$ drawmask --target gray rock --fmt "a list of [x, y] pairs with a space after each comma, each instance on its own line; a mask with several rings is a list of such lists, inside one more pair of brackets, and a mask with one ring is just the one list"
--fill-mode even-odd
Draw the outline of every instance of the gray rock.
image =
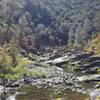
[[[90, 100], [100, 100], [100, 90], [96, 90], [98, 89], [91, 91], [90, 94]], [[99, 99], [96, 99], [97, 98]]]
[[82, 81], [90, 80], [95, 79], [100, 77], [100, 75], [96, 74], [92, 75], [87, 75], [81, 76], [76, 78], [76, 80], [81, 82]]
[[4, 91], [4, 87], [2, 86], [0, 86], [0, 93], [3, 93]]

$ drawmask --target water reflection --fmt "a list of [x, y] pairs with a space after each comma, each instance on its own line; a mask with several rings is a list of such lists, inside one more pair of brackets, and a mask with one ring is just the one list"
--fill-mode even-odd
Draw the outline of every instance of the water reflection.
[[33, 87], [29, 85], [24, 85], [26, 86], [22, 86], [20, 89], [14, 90], [14, 89], [9, 91], [9, 93], [5, 94], [4, 93], [1, 97], [0, 95], [0, 100], [89, 100], [85, 98], [89, 98], [87, 97], [89, 96], [85, 95], [79, 93], [73, 92], [69, 90], [66, 90], [60, 93], [61, 92], [57, 93], [55, 89], [47, 88], [49, 89], [39, 89], [35, 87]]
[[51, 89], [37, 89], [36, 87], [26, 86], [28, 87], [24, 86], [26, 87], [22, 87], [21, 91], [27, 92], [24, 94], [18, 95], [16, 98], [16, 100], [89, 100], [85, 98], [88, 98], [87, 95], [81, 95], [83, 94], [73, 92], [69, 90], [67, 90], [61, 93], [57, 94], [56, 95], [55, 90]]

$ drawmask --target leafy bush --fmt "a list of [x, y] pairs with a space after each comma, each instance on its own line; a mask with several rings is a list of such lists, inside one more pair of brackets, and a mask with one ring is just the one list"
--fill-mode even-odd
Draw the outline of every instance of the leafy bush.
[[100, 55], [100, 35], [98, 34], [96, 38], [93, 39], [89, 42], [88, 47], [85, 48], [85, 50], [89, 52], [93, 52], [97, 55]]
[[69, 58], [66, 62], [65, 68], [64, 68], [66, 73], [70, 73], [75, 71], [74, 70], [79, 68], [80, 66], [80, 65], [74, 62], [70, 59]]

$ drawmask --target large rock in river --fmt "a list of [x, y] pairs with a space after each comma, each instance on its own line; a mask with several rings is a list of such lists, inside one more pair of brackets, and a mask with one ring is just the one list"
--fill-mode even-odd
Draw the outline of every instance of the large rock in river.
[[100, 100], [100, 90], [97, 89], [92, 91], [90, 93], [90, 100]]

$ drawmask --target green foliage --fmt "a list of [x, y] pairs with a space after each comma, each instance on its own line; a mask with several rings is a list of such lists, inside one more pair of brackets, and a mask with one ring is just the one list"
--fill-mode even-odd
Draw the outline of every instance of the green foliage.
[[11, 68], [14, 73], [13, 78], [14, 76], [13, 80], [14, 79], [22, 78], [26, 73], [27, 75], [27, 70], [26, 65], [32, 63], [31, 61], [23, 58], [19, 55], [17, 55], [17, 59], [18, 63], [16, 67], [13, 67]]
[[44, 78], [48, 75], [46, 73], [38, 70], [33, 69], [35, 70], [31, 69], [28, 69], [26, 70], [27, 76], [32, 77], [40, 78]]
[[[0, 77], [2, 80], [4, 82], [7, 80], [7, 77], [9, 77], [8, 73], [11, 73], [11, 71], [6, 69], [9, 68], [10, 68], [11, 63], [11, 59], [7, 52], [7, 49], [5, 47], [3, 48], [0, 47]], [[4, 84], [6, 83], [2, 83]], [[4, 80], [5, 80], [5, 81], [4, 81]]]
[[[97, 71], [98, 74], [100, 74], [100, 68], [98, 68]], [[100, 83], [99, 82], [99, 84], [100, 84]]]
[[11, 71], [7, 69], [11, 68], [10, 67], [12, 62], [12, 60], [7, 52], [7, 49], [6, 48], [2, 48], [2, 50], [0, 52], [0, 72], [1, 70], [0, 77], [2, 78], [6, 78], [5, 72], [9, 78], [9, 74], [8, 76], [9, 72], [11, 75]]
[[66, 62], [65, 68], [64, 69], [66, 73], [70, 73], [75, 71], [74, 70], [79, 68], [80, 66], [80, 65], [74, 62], [70, 59], [69, 58]]
[[27, 70], [28, 71], [25, 66], [28, 64], [32, 63], [32, 62], [28, 60], [23, 58], [19, 55], [18, 54], [16, 55], [17, 65], [15, 66], [10, 66], [12, 65], [12, 61], [10, 56], [5, 55], [6, 58], [2, 59], [3, 64], [2, 62], [1, 64], [0, 71], [3, 71], [0, 73], [0, 77], [3, 78], [7, 79], [8, 80], [15, 80], [23, 77], [25, 73], [26, 74], [27, 74]]
[[73, 49], [74, 45], [72, 42], [69, 42], [68, 46], [66, 47], [68, 47], [67, 50], [71, 51]]
[[[27, 49], [35, 45], [35, 46], [40, 43], [40, 44], [53, 45], [58, 45], [67, 44], [68, 41], [72, 42], [73, 44], [75, 43], [82, 44], [86, 44], [89, 39], [91, 38], [91, 34], [95, 34], [94, 31], [99, 32], [100, 30], [100, 9], [99, 11], [100, 5], [100, 0], [66, 0], [56, 0], [58, 1], [54, 0], [51, 1], [43, 0], [40, 3], [40, 0], [26, 0], [20, 1], [22, 0], [17, 0], [14, 2], [11, 1], [13, 0], [5, 0], [7, 4], [8, 5], [4, 4], [4, 1], [2, 0], [0, 3], [0, 8], [1, 6], [0, 12], [0, 35], [2, 38], [0, 38], [0, 44], [2, 44], [3, 38], [3, 35], [1, 35], [5, 33], [8, 25], [9, 14], [12, 12], [13, 12], [11, 19], [10, 17], [11, 23], [8, 34], [8, 38], [10, 38], [12, 33], [16, 34], [18, 36], [23, 39], [20, 34], [24, 33], [27, 43], [24, 43], [24, 45], [20, 46], [26, 49]], [[6, 8], [9, 8], [8, 11], [5, 11]], [[19, 40], [20, 45], [22, 41]]]
[[86, 51], [89, 52], [93, 52], [97, 55], [100, 55], [100, 34], [98, 32], [98, 35], [90, 41], [86, 47], [85, 48]]
[[[13, 38], [10, 42], [10, 43], [5, 45], [4, 47], [0, 47], [0, 76], [2, 79], [9, 80], [16, 80], [21, 78], [25, 75], [27, 75], [29, 77], [46, 77], [46, 73], [42, 72], [38, 70], [34, 70], [27, 67], [27, 65], [33, 63], [33, 62], [25, 58], [21, 57], [21, 56], [18, 52], [17, 46], [17, 42], [15, 38]], [[31, 52], [29, 55], [30, 56], [32, 56]]]
[[4, 46], [2, 47], [0, 47], [0, 70], [1, 74], [0, 72], [0, 77], [6, 80], [12, 80], [23, 77], [23, 76], [25, 73], [25, 65], [29, 63], [29, 62], [25, 60], [25, 62], [18, 53], [17, 44], [17, 42], [15, 38], [13, 38], [10, 42], [9, 44], [4, 44]]
[[9, 56], [10, 56], [12, 60], [12, 64], [10, 65], [15, 66], [16, 66], [18, 62], [17, 63], [16, 54], [18, 54], [17, 43], [18, 43], [16, 39], [17, 38], [13, 38], [10, 42], [9, 45], [10, 43], [9, 48]]
[[83, 44], [76, 44], [78, 43], [72, 44], [74, 43], [69, 43], [67, 47], [67, 50], [70, 51], [74, 50], [77, 51], [82, 50], [80, 49], [84, 50], [84, 46], [81, 45]]
[[[26, 65], [33, 63], [33, 62], [25, 58], [21, 57], [21, 55], [18, 55], [20, 54], [14, 52], [13, 49], [15, 49], [17, 51], [13, 46], [13, 48], [8, 47], [10, 48], [4, 48], [0, 47], [0, 70], [1, 74], [0, 72], [0, 77], [6, 80], [16, 80], [21, 78], [25, 75], [29, 76], [30, 77], [46, 77], [46, 73], [39, 71], [27, 68]], [[16, 61], [17, 62], [16, 66], [11, 66], [15, 64], [15, 62], [13, 63], [13, 61]], [[12, 53], [10, 52], [13, 51]], [[14, 44], [12, 45], [14, 46]]]
[[20, 78], [24, 76], [22, 75], [25, 75], [29, 77], [46, 77], [46, 73], [42, 72], [38, 70], [35, 70], [34, 68], [34, 70], [27, 67], [27, 65], [33, 63], [33, 61], [31, 61], [25, 58], [23, 58], [20, 56], [18, 56], [17, 59], [19, 63], [18, 64], [16, 68], [14, 68], [16, 73], [18, 73], [15, 75], [18, 75], [16, 76]]

